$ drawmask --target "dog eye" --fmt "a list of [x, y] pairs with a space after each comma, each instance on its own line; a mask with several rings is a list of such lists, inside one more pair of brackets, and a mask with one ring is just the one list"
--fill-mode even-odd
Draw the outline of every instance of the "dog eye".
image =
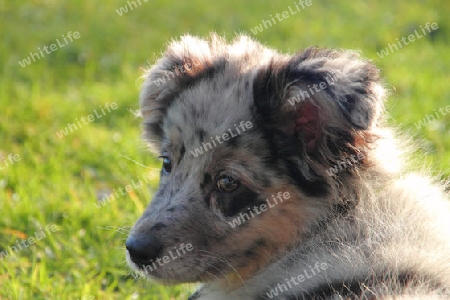
[[169, 173], [170, 173], [172, 168], [172, 164], [170, 158], [166, 156], [161, 156], [159, 157], [163, 159], [163, 165], [162, 167], [164, 172]]
[[225, 192], [231, 192], [235, 190], [239, 185], [239, 181], [228, 175], [224, 175], [220, 177], [217, 182], [217, 187], [218, 191]]

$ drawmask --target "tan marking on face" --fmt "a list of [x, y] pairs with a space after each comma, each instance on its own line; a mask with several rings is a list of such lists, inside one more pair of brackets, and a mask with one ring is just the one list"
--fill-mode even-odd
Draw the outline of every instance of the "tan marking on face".
[[237, 232], [230, 240], [230, 248], [242, 251], [246, 246], [249, 247], [257, 240], [262, 239], [266, 240], [266, 247], [257, 249], [257, 254], [255, 254], [245, 267], [237, 268], [237, 273], [233, 272], [227, 275], [223, 284], [230, 288], [235, 288], [242, 284], [242, 282], [254, 276], [259, 270], [264, 268], [269, 263], [278, 257], [278, 255], [300, 240], [306, 226], [318, 216], [314, 208], [309, 203], [308, 199], [302, 199], [296, 190], [292, 186], [285, 185], [278, 188], [265, 189], [264, 193], [273, 205], [274, 201], [270, 195], [277, 195], [279, 191], [283, 193], [288, 192], [291, 197], [280, 202], [278, 198], [278, 204], [262, 212], [258, 216], [247, 221], [246, 228]]

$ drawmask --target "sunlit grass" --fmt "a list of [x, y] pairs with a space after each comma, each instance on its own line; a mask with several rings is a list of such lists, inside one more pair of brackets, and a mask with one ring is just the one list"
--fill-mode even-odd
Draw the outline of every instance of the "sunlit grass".
[[[127, 231], [148, 203], [157, 185], [157, 177], [147, 187], [137, 189], [99, 208], [94, 205], [101, 194], [126, 185], [152, 168], [159, 168], [159, 163], [148, 151], [140, 139], [140, 120], [133, 115], [138, 106], [139, 77], [143, 69], [156, 59], [170, 39], [186, 32], [203, 35], [213, 30], [230, 38], [241, 31], [251, 34], [250, 30], [274, 13], [285, 11], [292, 1], [253, 1], [249, 3], [236, 0], [210, 2], [199, 0], [186, 2], [150, 1], [120, 17], [115, 11], [127, 1], [5, 1], [0, 4], [2, 46], [0, 53], [0, 148], [0, 170], [0, 252], [22, 240], [27, 239], [47, 225], [57, 225], [58, 231], [0, 260], [0, 299], [185, 299], [196, 286], [165, 287], [133, 278], [124, 260], [124, 243]], [[430, 1], [426, 6], [420, 2], [400, 1], [390, 4], [345, 1], [335, 2], [314, 0], [312, 6], [259, 33], [255, 38], [288, 53], [312, 45], [356, 49], [379, 65], [391, 94], [389, 104], [392, 124], [408, 130], [419, 139], [423, 139], [427, 156], [423, 159], [434, 163], [436, 172], [450, 173], [450, 113], [418, 129], [413, 125], [441, 107], [450, 106], [450, 55], [448, 51], [450, 24], [448, 20], [450, 5], [445, 1]], [[375, 53], [426, 22], [437, 22], [440, 27], [432, 37], [425, 37], [383, 58]], [[80, 32], [80, 38], [23, 68], [17, 62], [70, 31]], [[117, 103], [118, 108], [60, 138], [55, 133], [108, 103]], [[2, 157], [18, 154], [21, 159], [6, 167]]]

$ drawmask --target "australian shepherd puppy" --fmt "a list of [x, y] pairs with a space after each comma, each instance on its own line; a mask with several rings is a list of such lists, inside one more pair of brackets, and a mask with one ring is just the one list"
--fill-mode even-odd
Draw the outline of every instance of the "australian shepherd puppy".
[[127, 260], [132, 268], [165, 284], [203, 283], [190, 299], [427, 299], [450, 299], [450, 207], [443, 185], [436, 183], [425, 172], [409, 173], [404, 153], [383, 119], [385, 92], [376, 67], [353, 51], [310, 48], [290, 56], [271, 50], [243, 35], [229, 43], [214, 34], [207, 40], [187, 35], [171, 43], [161, 59], [145, 73], [140, 99], [145, 139], [162, 161], [160, 185], [149, 206], [134, 226], [126, 242]]

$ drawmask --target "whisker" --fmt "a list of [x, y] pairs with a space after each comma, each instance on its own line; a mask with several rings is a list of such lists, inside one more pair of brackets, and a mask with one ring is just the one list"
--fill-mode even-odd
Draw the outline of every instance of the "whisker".
[[200, 254], [205, 257], [216, 258], [220, 260], [222, 262], [226, 263], [230, 268], [238, 277], [239, 279], [245, 287], [245, 283], [241, 276], [234, 266], [224, 257], [220, 255], [209, 251], [203, 250], [196, 250], [200, 252], [205, 252], [213, 255]]

